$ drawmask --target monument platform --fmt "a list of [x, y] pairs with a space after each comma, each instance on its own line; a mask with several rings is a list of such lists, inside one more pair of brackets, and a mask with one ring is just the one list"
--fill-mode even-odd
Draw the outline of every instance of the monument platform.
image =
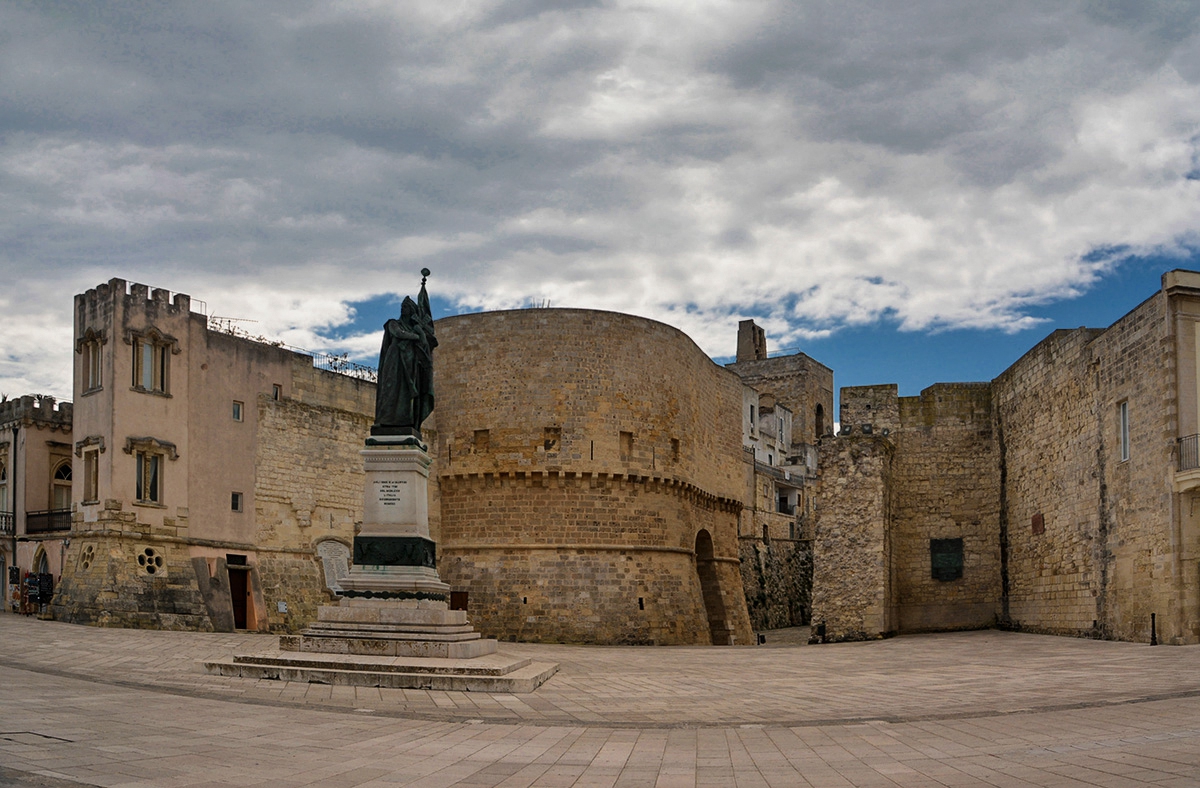
[[361, 452], [364, 460], [364, 521], [354, 540], [354, 560], [348, 576], [340, 579], [341, 599], [318, 608], [318, 619], [297, 635], [281, 635], [278, 650], [203, 663], [207, 671], [218, 675], [355, 686], [497, 692], [532, 692], [557, 671], [558, 665], [497, 654], [497, 640], [483, 637], [469, 623], [466, 611], [448, 609], [450, 587], [441, 581], [436, 569], [436, 543], [430, 538], [427, 510], [427, 477], [431, 461], [423, 446], [407, 440], [400, 444], [377, 441]]
[[352, 654], [328, 654], [274, 650], [255, 654], [236, 655], [231, 659], [206, 661], [202, 664], [208, 672], [216, 675], [335, 685], [434, 690], [527, 693], [534, 691], [558, 671], [558, 663], [537, 662], [524, 658], [493, 654], [467, 659], [449, 659], [429, 657], [393, 657]]
[[495, 653], [497, 649], [496, 639], [482, 637], [469, 623], [465, 611], [447, 609], [444, 603], [346, 598], [338, 605], [320, 606], [317, 620], [299, 635], [280, 636], [280, 649], [284, 651], [335, 654], [378, 655], [401, 657], [433, 657], [455, 659], [469, 659]]

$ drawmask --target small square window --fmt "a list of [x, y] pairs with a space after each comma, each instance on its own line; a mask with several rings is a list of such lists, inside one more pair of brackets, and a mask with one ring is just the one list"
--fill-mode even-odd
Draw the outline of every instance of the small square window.
[[951, 581], [959, 579], [963, 576], [963, 538], [953, 538], [951, 539], [930, 539], [931, 573], [932, 579], [942, 581]]
[[232, 406], [232, 417], [234, 421], [241, 422], [243, 421], [243, 413], [244, 403], [239, 401], [233, 401]]
[[235, 512], [243, 512], [243, 493], [239, 492], [232, 492], [231, 497], [231, 510]]

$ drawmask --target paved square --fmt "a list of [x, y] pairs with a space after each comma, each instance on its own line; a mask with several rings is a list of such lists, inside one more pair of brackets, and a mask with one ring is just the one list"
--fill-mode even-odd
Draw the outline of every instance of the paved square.
[[882, 642], [809, 646], [769, 642], [767, 647], [592, 647], [502, 644], [502, 652], [559, 662], [562, 670], [535, 694], [517, 695], [342, 687], [214, 677], [200, 671], [199, 660], [271, 647], [270, 636], [95, 629], [0, 614], [0, 785], [35, 786], [643, 786], [1200, 786], [1200, 647], [1152, 647], [990, 631], [902, 637]]

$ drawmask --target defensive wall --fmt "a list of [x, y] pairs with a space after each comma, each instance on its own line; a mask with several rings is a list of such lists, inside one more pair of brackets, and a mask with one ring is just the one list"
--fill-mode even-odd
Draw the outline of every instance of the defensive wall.
[[[1085, 329], [1055, 332], [994, 381], [1005, 471], [1005, 545], [1008, 555], [1007, 614], [1012, 626], [1027, 630], [1145, 641], [1151, 638], [1151, 613], [1157, 618], [1157, 636], [1167, 642], [1196, 642], [1200, 636], [1198, 536], [1193, 489], [1174, 489], [1179, 466], [1177, 450], [1190, 425], [1180, 425], [1180, 412], [1195, 413], [1195, 326], [1200, 318], [1196, 289], [1200, 276], [1193, 274], [1186, 287], [1165, 287], [1101, 333]], [[1040, 406], [1027, 392], [1043, 392], [1050, 407]]]
[[486, 634], [512, 639], [601, 643], [748, 643], [751, 635], [738, 566], [737, 523], [744, 502], [741, 427], [742, 381], [713, 363], [685, 334], [670, 326], [630, 315], [586, 310], [546, 309], [467, 314], [437, 321], [435, 475], [440, 503], [439, 570], [444, 581], [468, 592], [471, 617]]
[[[714, 364], [682, 332], [650, 320], [608, 313], [564, 309], [459, 316], [438, 322], [437, 410], [424, 432], [434, 455], [430, 512], [443, 578], [468, 594], [471, 615], [488, 634], [509, 638], [618, 643], [750, 642], [751, 636], [740, 580], [737, 523], [744, 501], [740, 421], [742, 386], [737, 377]], [[114, 279], [76, 298], [76, 464], [94, 470], [95, 483], [76, 503], [70, 543], [53, 611], [59, 619], [104, 625], [226, 630], [295, 631], [311, 620], [337, 580], [328, 573], [348, 550], [361, 515], [361, 448], [373, 414], [373, 383], [314, 368], [312, 358], [263, 341], [210, 329], [207, 316], [192, 312], [190, 297]], [[152, 492], [140, 475], [146, 457], [158, 458]]]
[[[1055, 331], [988, 384], [937, 384], [916, 397], [897, 397], [894, 385], [842, 389], [842, 436], [823, 446], [814, 556], [814, 622], [825, 621], [830, 639], [859, 637], [859, 621], [881, 622], [878, 633], [867, 627], [862, 636], [996, 624], [1027, 631], [1129, 640], [1192, 643], [1200, 641], [1200, 519], [1195, 512], [1200, 478], [1196, 447], [1200, 423], [1200, 272], [1174, 271], [1164, 275], [1162, 289], [1108, 328]], [[828, 569], [865, 550], [889, 555], [890, 574], [871, 569], [848, 581], [830, 578]], [[890, 619], [878, 613], [880, 593], [896, 615]], [[867, 441], [887, 445], [867, 452]], [[891, 509], [873, 502], [891, 500]]]

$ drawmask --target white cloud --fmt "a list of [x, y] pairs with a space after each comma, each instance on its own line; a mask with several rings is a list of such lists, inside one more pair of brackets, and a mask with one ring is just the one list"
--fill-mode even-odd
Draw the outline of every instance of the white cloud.
[[373, 353], [369, 334], [334, 343], [325, 334], [353, 320], [346, 303], [414, 289], [418, 268], [431, 266], [435, 291], [471, 307], [513, 307], [536, 301], [634, 312], [678, 325], [713, 355], [730, 353], [735, 320], [751, 313], [767, 326], [777, 347], [885, 317], [910, 330], [962, 327], [1014, 331], [1030, 326], [1029, 307], [1079, 293], [1130, 253], [1189, 253], [1200, 241], [1200, 37], [1195, 4], [1159, 2], [957, 4], [932, 0], [895, 5], [845, 1], [574, 5], [528, 2], [482, 4], [426, 3], [193, 4], [162, 9], [93, 3], [83, 12], [16, 4], [0, 9], [0, 101], [0, 269], [23, 290], [0, 314], [0, 389], [66, 394], [69, 356], [54, 343], [70, 333], [70, 294], [117, 276], [190, 293], [218, 314], [256, 320], [256, 330], [310, 348]]

